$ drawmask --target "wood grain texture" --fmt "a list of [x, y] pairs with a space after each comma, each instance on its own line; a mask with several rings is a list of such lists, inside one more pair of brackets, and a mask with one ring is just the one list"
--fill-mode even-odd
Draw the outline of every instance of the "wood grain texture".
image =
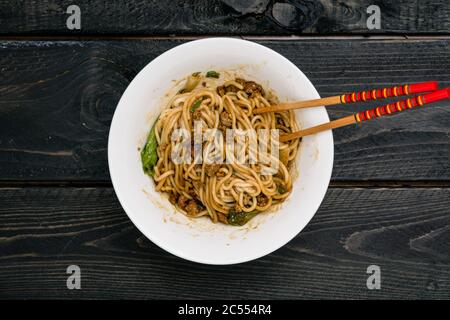
[[[44, 188], [0, 189], [0, 298], [237, 298], [241, 299], [364, 298], [373, 299], [450, 298], [450, 189], [330, 189], [320, 209], [306, 229], [287, 245], [266, 257], [248, 263], [232, 266], [207, 266], [184, 261], [163, 251], [146, 239], [132, 224], [120, 207], [112, 189]], [[66, 285], [66, 268], [72, 264], [80, 265], [82, 275], [81, 290], [67, 290]], [[366, 289], [367, 267], [373, 264], [381, 267], [381, 290]]]
[[[52, 41], [48, 42], [0, 41], [0, 180], [41, 181], [109, 181], [107, 162], [107, 139], [110, 122], [118, 100], [133, 77], [150, 61], [162, 52], [184, 42], [180, 40], [128, 41]], [[282, 54], [295, 63], [311, 80], [323, 97], [347, 92], [410, 82], [438, 80], [442, 87], [450, 86], [450, 40], [281, 40], [260, 42]], [[450, 180], [450, 106], [448, 101], [432, 106], [350, 127], [335, 130], [335, 162], [333, 180], [409, 180]], [[339, 118], [365, 108], [374, 107], [373, 102], [362, 106], [353, 105], [328, 107], [331, 119]]]
[[[79, 0], [75, 2], [68, 0], [18, 0], [14, 1], [0, 0], [0, 34], [124, 34], [171, 35], [239, 34], [268, 35], [308, 34], [359, 33], [448, 33], [450, 29], [450, 3], [445, 0], [374, 0], [348, 0], [344, 1], [332, 0], [186, 0], [168, 1], [152, 0], [148, 1], [140, 0], [117, 1], [103, 0]], [[79, 5], [82, 15], [81, 30], [67, 30], [66, 21], [69, 16], [66, 12], [68, 6], [74, 4]], [[378, 5], [381, 12], [381, 30], [368, 30], [366, 21], [368, 17], [367, 8], [371, 5]]]

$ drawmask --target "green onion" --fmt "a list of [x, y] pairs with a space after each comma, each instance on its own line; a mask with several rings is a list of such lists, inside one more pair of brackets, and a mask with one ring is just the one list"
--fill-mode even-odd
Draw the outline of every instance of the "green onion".
[[141, 151], [141, 159], [142, 165], [144, 172], [150, 176], [154, 176], [155, 173], [154, 168], [158, 160], [157, 150], [158, 144], [156, 138], [155, 129], [158, 118], [153, 125], [148, 136], [146, 143], [144, 147]]
[[203, 99], [199, 99], [195, 101], [192, 105], [190, 111], [191, 113], [195, 112], [195, 110], [199, 108], [201, 104], [202, 100]]
[[242, 226], [244, 225], [259, 213], [258, 211], [247, 212], [243, 212], [237, 213], [234, 209], [230, 209], [227, 217], [227, 221], [230, 225], [237, 226]]
[[210, 72], [209, 70], [206, 74], [206, 77], [217, 78], [221, 77], [219, 76], [221, 75], [217, 72], [212, 70]]

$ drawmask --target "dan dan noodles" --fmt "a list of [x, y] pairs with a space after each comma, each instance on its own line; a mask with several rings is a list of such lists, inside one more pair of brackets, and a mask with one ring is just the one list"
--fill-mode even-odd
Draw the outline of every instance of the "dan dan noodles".
[[197, 72], [180, 81], [177, 88], [151, 129], [145, 145], [140, 152], [144, 172], [153, 178], [157, 191], [168, 195], [170, 201], [180, 211], [189, 217], [197, 217], [208, 216], [212, 221], [233, 225], [243, 225], [257, 214], [272, 209], [286, 199], [292, 191], [292, 172], [300, 141], [294, 140], [284, 143], [278, 142], [278, 134], [290, 133], [299, 130], [293, 111], [286, 111], [253, 115], [253, 109], [269, 106], [277, 103], [276, 96], [256, 82], [238, 77], [231, 72], [209, 71], [205, 73]]

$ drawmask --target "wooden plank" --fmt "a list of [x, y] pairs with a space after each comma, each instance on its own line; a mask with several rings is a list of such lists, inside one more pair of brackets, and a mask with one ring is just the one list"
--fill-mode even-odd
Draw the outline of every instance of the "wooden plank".
[[[81, 30], [69, 30], [65, 24], [68, 17], [67, 8], [75, 2], [68, 0], [40, 1], [36, 0], [19, 0], [12, 2], [8, 0], [0, 0], [0, 34], [126, 34], [171, 35], [239, 34], [268, 35], [356, 33], [448, 33], [450, 29], [450, 3], [445, 0], [379, 0], [375, 2], [370, 0], [352, 0], [342, 1], [334, 0], [282, 1], [260, 0], [221, 0], [167, 1], [153, 0], [149, 1], [137, 0], [119, 1], [95, 0], [81, 0], [75, 1], [81, 11]], [[381, 30], [369, 30], [367, 26], [368, 13], [367, 8], [374, 4], [379, 5], [381, 16]]]
[[[153, 244], [137, 231], [120, 207], [112, 189], [108, 188], [79, 189], [75, 188], [0, 189], [0, 298], [195, 298], [286, 299], [318, 298], [387, 299], [450, 298], [450, 189], [330, 189], [319, 211], [304, 231], [287, 245], [266, 257], [251, 262], [233, 266], [210, 266], [187, 262], [165, 252]], [[67, 290], [66, 285], [66, 268], [74, 263], [81, 268], [81, 290]], [[378, 265], [381, 270], [381, 290], [368, 290], [366, 286], [368, 265]]]
[[[109, 181], [106, 150], [109, 125], [116, 105], [125, 88], [140, 69], [159, 54], [183, 42], [182, 40], [131, 40], [127, 41], [60, 41], [43, 42], [0, 41], [0, 180], [75, 181]], [[437, 80], [444, 86], [450, 86], [450, 40], [296, 40], [260, 41], [293, 61], [311, 80], [323, 97], [340, 93], [418, 81]], [[449, 102], [442, 102], [434, 106], [408, 112], [335, 131], [335, 162], [332, 180], [445, 180], [450, 180], [450, 123]], [[331, 118], [338, 118], [360, 110], [363, 106], [348, 105], [328, 108]], [[374, 107], [373, 103], [363, 107]]]

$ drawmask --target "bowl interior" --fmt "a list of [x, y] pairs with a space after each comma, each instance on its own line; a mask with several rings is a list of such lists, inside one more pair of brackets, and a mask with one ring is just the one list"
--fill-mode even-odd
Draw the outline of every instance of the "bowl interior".
[[[316, 212], [325, 194], [331, 176], [333, 157], [333, 140], [331, 132], [324, 132], [306, 137], [302, 141], [296, 163], [297, 173], [292, 194], [277, 211], [261, 214], [242, 227], [234, 227], [211, 223], [208, 218], [190, 219], [175, 210], [165, 197], [155, 191], [153, 181], [142, 172], [138, 148], [142, 147], [152, 124], [161, 111], [165, 94], [173, 85], [173, 80], [180, 79], [196, 71], [238, 69], [249, 78], [262, 83], [276, 92], [281, 101], [319, 98], [317, 91], [303, 73], [289, 61], [277, 53], [261, 45], [248, 41], [224, 38], [214, 38], [189, 42], [166, 52], [147, 65], [133, 80], [123, 95], [114, 114], [109, 136], [108, 157], [110, 172], [115, 191], [125, 211], [141, 232], [156, 244], [175, 255], [196, 262], [212, 264], [228, 264], [248, 261], [265, 255], [281, 247], [303, 229]], [[296, 111], [300, 127], [307, 127], [330, 121], [324, 107]]]

